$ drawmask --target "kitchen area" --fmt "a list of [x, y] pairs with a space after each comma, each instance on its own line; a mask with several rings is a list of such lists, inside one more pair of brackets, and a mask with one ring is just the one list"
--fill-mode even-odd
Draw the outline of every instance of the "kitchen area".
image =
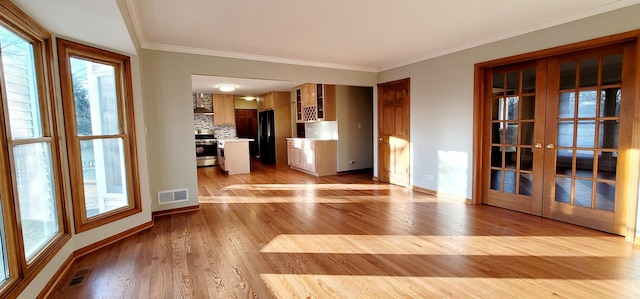
[[194, 123], [196, 163], [198, 167], [205, 167], [218, 166], [221, 171], [225, 171], [229, 174], [241, 174], [250, 172], [250, 164], [249, 143], [255, 139], [247, 138], [241, 138], [237, 136], [235, 122], [235, 105], [233, 101], [233, 95], [217, 94], [193, 93], [194, 107]]
[[[352, 171], [371, 170], [373, 163], [373, 91], [371, 87], [338, 86], [329, 84], [290, 82], [235, 78], [223, 78], [192, 75], [196, 162], [199, 168], [216, 167], [229, 175], [251, 173], [251, 163], [286, 167], [315, 176], [334, 175]], [[223, 85], [229, 85], [230, 91], [222, 91]]]

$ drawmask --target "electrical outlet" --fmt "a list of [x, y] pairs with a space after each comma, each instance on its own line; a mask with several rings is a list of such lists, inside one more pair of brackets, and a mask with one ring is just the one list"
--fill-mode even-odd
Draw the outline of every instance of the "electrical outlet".
[[434, 179], [433, 175], [427, 175], [427, 180], [433, 180]]

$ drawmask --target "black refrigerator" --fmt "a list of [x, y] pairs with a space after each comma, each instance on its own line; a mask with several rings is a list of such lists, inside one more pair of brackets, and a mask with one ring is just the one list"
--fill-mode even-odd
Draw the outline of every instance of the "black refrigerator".
[[259, 112], [258, 134], [259, 152], [260, 159], [263, 164], [276, 164], [276, 155], [275, 134], [274, 113], [273, 109], [268, 111]]

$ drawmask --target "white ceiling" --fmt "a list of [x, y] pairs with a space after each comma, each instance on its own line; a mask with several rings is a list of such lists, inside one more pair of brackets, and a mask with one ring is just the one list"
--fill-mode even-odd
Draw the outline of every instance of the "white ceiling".
[[[142, 48], [333, 68], [377, 72], [534, 31], [639, 3], [640, 0], [398, 0], [202, 0], [60, 0], [53, 1], [31, 0], [12, 0], [21, 8], [52, 33], [121, 52], [136, 53], [131, 36], [137, 37], [137, 42]], [[242, 80], [231, 78], [218, 78], [194, 76], [193, 88], [197, 92], [210, 92], [204, 86], [214, 86], [222, 81], [240, 85], [249, 91], [237, 90], [244, 95], [282, 89], [301, 82], [286, 82]], [[130, 35], [117, 4], [128, 6], [135, 34]], [[264, 88], [265, 83], [281, 84]]]
[[391, 0], [233, 0], [126, 0], [132, 12], [132, 18], [141, 46], [145, 48], [234, 57], [377, 72], [467, 48], [541, 29], [630, 5], [640, 2], [636, 0]]

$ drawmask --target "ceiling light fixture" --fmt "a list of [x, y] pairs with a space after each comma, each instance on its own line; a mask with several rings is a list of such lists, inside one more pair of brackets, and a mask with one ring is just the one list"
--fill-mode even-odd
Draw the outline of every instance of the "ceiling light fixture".
[[219, 84], [217, 87], [219, 91], [224, 92], [231, 92], [235, 90], [236, 89], [236, 85], [232, 84]]
[[256, 99], [257, 98], [250, 96], [248, 96], [243, 98], [247, 101], [252, 101]]

